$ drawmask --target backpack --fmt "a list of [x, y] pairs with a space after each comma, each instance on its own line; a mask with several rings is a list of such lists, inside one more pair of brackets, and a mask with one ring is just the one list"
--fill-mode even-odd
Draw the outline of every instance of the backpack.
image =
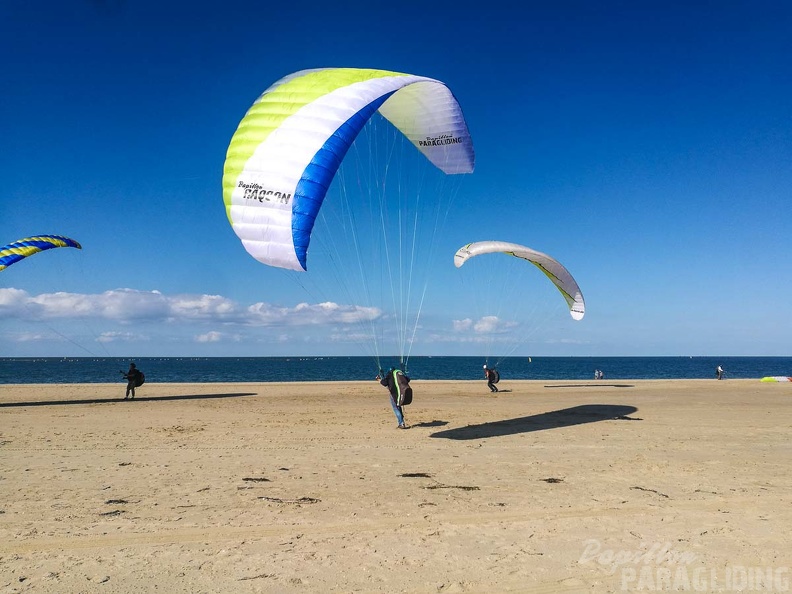
[[492, 369], [493, 375], [491, 382], [492, 381], [493, 385], [498, 383], [500, 378], [499, 373], [497, 369]]
[[394, 373], [394, 377], [398, 385], [399, 401], [396, 405], [402, 406], [411, 404], [413, 397], [413, 393], [412, 389], [409, 385], [410, 378], [400, 370], [397, 370], [392, 373]]
[[138, 372], [135, 381], [135, 387], [139, 387], [143, 385], [145, 381], [145, 376], [143, 372], [138, 370]]

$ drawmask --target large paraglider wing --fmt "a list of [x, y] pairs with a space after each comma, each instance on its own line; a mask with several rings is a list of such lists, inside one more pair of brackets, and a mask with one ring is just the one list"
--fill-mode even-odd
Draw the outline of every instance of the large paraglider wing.
[[81, 249], [81, 245], [74, 240], [67, 237], [55, 235], [39, 235], [18, 240], [0, 248], [0, 271], [15, 263], [36, 253], [54, 248], [65, 247], [70, 247]]
[[465, 245], [457, 251], [454, 257], [454, 263], [457, 268], [461, 267], [469, 258], [483, 254], [494, 253], [503, 253], [526, 260], [536, 266], [549, 278], [562, 294], [568, 305], [573, 319], [580, 320], [585, 316], [585, 305], [583, 297], [577, 282], [563, 265], [548, 255], [518, 244], [496, 241], [483, 241]]
[[279, 80], [261, 95], [241, 121], [228, 147], [223, 176], [223, 196], [229, 221], [248, 252], [263, 264], [295, 270], [305, 270], [310, 235], [321, 204], [344, 156], [364, 125], [377, 110], [408, 138], [429, 161], [447, 174], [472, 173], [474, 160], [471, 138], [459, 104], [444, 83], [430, 78], [380, 70], [344, 68], [303, 70]]

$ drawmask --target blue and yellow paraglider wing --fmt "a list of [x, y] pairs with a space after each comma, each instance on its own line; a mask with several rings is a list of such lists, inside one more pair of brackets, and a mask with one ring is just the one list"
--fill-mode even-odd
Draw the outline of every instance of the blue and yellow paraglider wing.
[[17, 262], [39, 252], [55, 248], [66, 247], [70, 247], [81, 249], [81, 245], [76, 241], [67, 237], [55, 235], [39, 235], [25, 238], [11, 243], [0, 248], [0, 271]]

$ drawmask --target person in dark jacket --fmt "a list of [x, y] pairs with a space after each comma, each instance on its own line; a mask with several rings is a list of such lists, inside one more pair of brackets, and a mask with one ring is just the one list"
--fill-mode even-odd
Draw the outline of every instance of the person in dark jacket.
[[389, 391], [391, 404], [398, 423], [398, 428], [403, 429], [407, 429], [408, 427], [405, 422], [404, 417], [403, 406], [412, 402], [412, 389], [409, 385], [410, 379], [402, 370], [392, 367], [386, 372], [380, 370], [380, 374], [377, 377], [382, 385], [386, 387]]
[[141, 373], [136, 367], [135, 363], [131, 361], [128, 372], [125, 373], [121, 371], [122, 374], [127, 381], [126, 394], [124, 399], [134, 399], [135, 395], [135, 388], [139, 379], [139, 374]]
[[491, 392], [495, 393], [499, 391], [495, 384], [496, 376], [495, 372], [491, 369], [485, 364], [483, 367], [484, 371], [484, 375], [487, 380], [487, 384]]

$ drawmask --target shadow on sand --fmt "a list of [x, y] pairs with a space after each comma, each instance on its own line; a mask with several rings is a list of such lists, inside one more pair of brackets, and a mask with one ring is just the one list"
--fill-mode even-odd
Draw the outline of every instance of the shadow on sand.
[[594, 384], [567, 384], [549, 385], [545, 385], [544, 388], [573, 388], [596, 387], [621, 388], [631, 388], [636, 387], [632, 384], [609, 384], [598, 383]]
[[258, 393], [223, 393], [221, 394], [205, 394], [138, 397], [131, 400], [126, 400], [123, 398], [104, 398], [69, 400], [14, 402], [0, 403], [0, 408], [19, 407], [42, 406], [73, 405], [97, 404], [110, 403], [128, 403], [170, 401], [189, 400], [212, 399], [242, 397], [255, 395]]
[[447, 421], [437, 420], [428, 421], [417, 423], [412, 425], [412, 427], [438, 427], [447, 425], [448, 423]]
[[637, 411], [636, 407], [621, 405], [593, 404], [587, 404], [556, 411], [512, 419], [491, 422], [441, 431], [431, 434], [430, 437], [460, 440], [476, 439], [505, 436], [570, 426], [607, 420], [629, 419], [628, 415]]

